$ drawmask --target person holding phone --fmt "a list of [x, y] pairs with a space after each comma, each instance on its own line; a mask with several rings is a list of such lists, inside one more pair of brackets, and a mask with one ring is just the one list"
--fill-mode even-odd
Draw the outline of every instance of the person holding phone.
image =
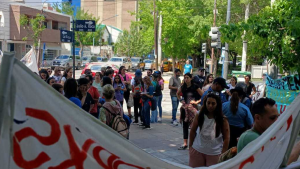
[[125, 86], [121, 80], [120, 75], [118, 74], [114, 77], [113, 86], [115, 90], [115, 95], [116, 101], [117, 99], [120, 103], [122, 107], [123, 106], [124, 94], [125, 90], [126, 92], [127, 90]]

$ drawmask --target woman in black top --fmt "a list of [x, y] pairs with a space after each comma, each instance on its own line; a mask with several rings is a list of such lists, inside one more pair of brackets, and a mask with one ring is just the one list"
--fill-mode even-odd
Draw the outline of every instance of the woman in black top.
[[90, 81], [85, 78], [80, 78], [78, 81], [79, 88], [78, 89], [78, 94], [77, 94], [79, 99], [81, 100], [82, 110], [83, 108], [86, 112], [90, 113], [90, 112], [94, 106], [94, 100], [90, 94], [88, 92], [88, 88], [87, 86], [89, 82]]
[[256, 89], [254, 84], [250, 82], [251, 78], [251, 76], [250, 75], [246, 75], [245, 78], [245, 83], [247, 87], [247, 92], [246, 93], [248, 97], [249, 95], [249, 98], [253, 98], [251, 97], [256, 93]]
[[[179, 89], [177, 93], [177, 97], [180, 102], [182, 103], [182, 107], [180, 109], [180, 123], [182, 123], [183, 128], [183, 132], [184, 144], [178, 149], [181, 150], [185, 150], [188, 146], [188, 134], [189, 136], [188, 130], [190, 125], [192, 124], [194, 116], [196, 115], [197, 107], [201, 100], [201, 96], [203, 95], [203, 91], [199, 88], [199, 86], [194, 84], [192, 80], [192, 76], [189, 72], [184, 75], [184, 83]], [[186, 118], [186, 113], [190, 114], [194, 114], [193, 116], [189, 116]], [[180, 98], [180, 93], [182, 93], [182, 98]], [[188, 110], [188, 112], [185, 111]]]

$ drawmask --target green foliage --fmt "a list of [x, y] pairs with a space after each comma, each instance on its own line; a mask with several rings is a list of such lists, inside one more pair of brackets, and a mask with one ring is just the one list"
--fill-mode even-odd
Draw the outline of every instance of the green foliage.
[[151, 45], [147, 45], [146, 39], [142, 37], [142, 31], [140, 31], [138, 26], [137, 26], [133, 23], [130, 28], [130, 31], [124, 30], [122, 34], [120, 35], [119, 36], [117, 41], [115, 45], [115, 51], [118, 55], [127, 56], [135, 56], [140, 57], [147, 54], [151, 51], [152, 47]]
[[244, 38], [249, 41], [252, 46], [252, 50], [250, 50], [254, 56], [265, 57], [274, 64], [278, 66], [281, 70], [290, 71], [295, 71], [300, 72], [300, 61], [298, 55], [300, 51], [300, 33], [299, 29], [300, 23], [300, 2], [295, 0], [288, 1], [284, 0], [277, 0], [272, 7], [267, 7], [262, 10], [256, 15], [252, 15], [249, 19], [247, 23], [240, 23], [235, 25], [225, 26], [221, 29], [226, 41], [227, 40], [235, 41], [239, 39], [229, 34], [234, 34], [238, 37], [243, 29], [247, 31], [247, 34]]
[[[21, 15], [20, 20], [20, 25], [24, 27], [23, 28], [27, 30], [29, 34], [33, 41], [33, 45], [36, 46], [38, 46], [38, 42], [44, 29], [45, 29], [44, 20], [45, 22], [45, 16], [41, 15], [43, 14], [38, 13], [34, 18], [29, 18], [25, 15]], [[22, 40], [28, 40], [28, 35], [24, 37], [23, 36]]]
[[[82, 9], [77, 9], [76, 12], [76, 16], [74, 16], [74, 12], [75, 10], [73, 6], [68, 2], [65, 2], [61, 3], [56, 3], [54, 6], [54, 10], [55, 8], [58, 12], [70, 15], [76, 20], [95, 20], [96, 23], [98, 23], [100, 19], [101, 18], [96, 17], [92, 16], [94, 15], [87, 12], [89, 11], [85, 11]], [[95, 32], [82, 32], [76, 31], [75, 34], [75, 43], [77, 46], [78, 44], [81, 49], [82, 52], [84, 46], [89, 46], [93, 45], [93, 39], [95, 43], [95, 44], [100, 45], [99, 42], [100, 41], [103, 34], [103, 29], [99, 28], [97, 28]], [[81, 51], [80, 54], [81, 56]]]

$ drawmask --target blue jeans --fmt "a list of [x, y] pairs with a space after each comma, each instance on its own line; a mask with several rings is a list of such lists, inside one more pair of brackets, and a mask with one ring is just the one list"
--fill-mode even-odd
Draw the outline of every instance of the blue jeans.
[[163, 95], [159, 96], [156, 97], [157, 101], [157, 104], [159, 112], [159, 117], [162, 118], [162, 106], [161, 106]]
[[176, 120], [176, 115], [179, 103], [179, 101], [177, 97], [175, 96], [171, 96], [172, 104], [172, 119], [173, 121]]
[[144, 101], [143, 109], [144, 123], [145, 126], [150, 126], [150, 106], [148, 102], [149, 100], [145, 102]]
[[[157, 123], [157, 119], [158, 113], [157, 107], [154, 111], [151, 111], [151, 118], [150, 122], [153, 123]], [[157, 103], [158, 98], [155, 96], [153, 98], [156, 102]]]

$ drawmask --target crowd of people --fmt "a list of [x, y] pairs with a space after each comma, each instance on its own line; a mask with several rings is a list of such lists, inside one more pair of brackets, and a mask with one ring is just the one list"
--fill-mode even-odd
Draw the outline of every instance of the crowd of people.
[[[205, 75], [205, 68], [199, 68], [198, 75], [192, 76], [192, 67], [185, 65], [183, 80], [180, 79], [181, 73], [179, 69], [174, 69], [174, 74], [169, 80], [170, 97], [172, 104], [172, 117], [171, 121], [172, 125], [176, 126], [180, 123], [183, 129], [183, 143], [177, 150], [184, 150], [189, 149], [189, 166], [194, 167], [209, 166], [218, 163], [222, 154], [234, 150], [238, 153], [248, 144], [260, 136], [271, 124], [275, 122], [279, 115], [275, 105], [275, 101], [269, 98], [262, 98], [258, 100], [253, 104], [251, 98], [256, 92], [254, 84], [250, 82], [251, 76], [245, 76], [245, 81], [242, 85], [238, 85], [236, 77], [232, 77], [228, 86], [224, 78], [219, 77], [214, 78], [212, 74]], [[129, 139], [129, 128], [131, 124], [135, 124], [147, 129], [151, 129], [151, 123], [161, 122], [163, 113], [162, 104], [164, 85], [164, 80], [160, 71], [147, 70], [147, 75], [143, 78], [141, 70], [137, 69], [133, 78], [127, 74], [124, 66], [121, 66], [117, 74], [114, 77], [114, 72], [110, 67], [102, 68], [101, 71], [96, 73], [94, 78], [89, 74], [82, 75], [77, 81], [71, 77], [73, 73], [71, 68], [66, 68], [62, 76], [59, 69], [55, 68], [53, 74], [51, 69], [46, 70], [42, 69], [39, 73], [41, 78], [64, 96], [90, 114], [115, 130], [128, 139]], [[300, 143], [298, 143], [292, 153], [300, 153]], [[179, 119], [177, 120], [177, 110], [180, 102], [181, 103]], [[126, 101], [127, 115], [123, 112], [124, 100]], [[290, 159], [290, 162], [295, 161], [295, 159]], [[133, 106], [133, 116], [131, 111]]]

